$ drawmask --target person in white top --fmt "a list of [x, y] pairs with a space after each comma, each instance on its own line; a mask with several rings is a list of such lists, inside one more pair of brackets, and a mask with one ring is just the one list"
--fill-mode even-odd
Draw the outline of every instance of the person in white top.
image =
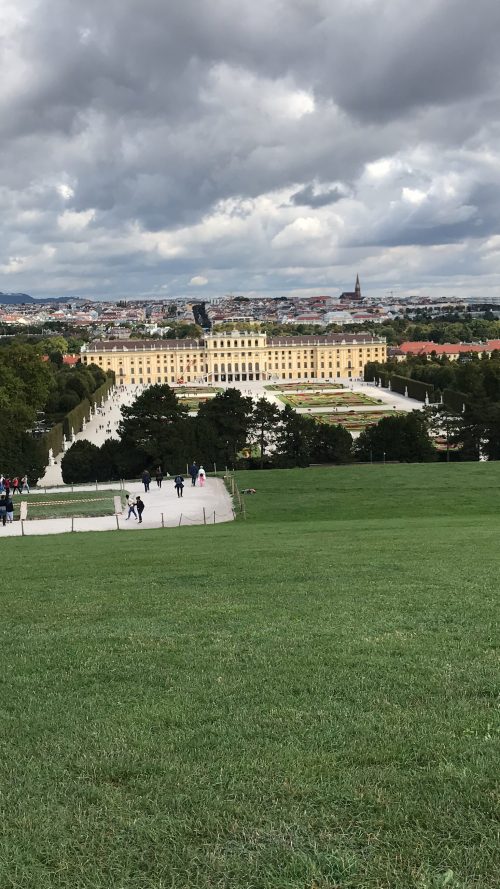
[[200, 466], [198, 474], [199, 485], [202, 487], [205, 485], [206, 478], [206, 474], [204, 469], [203, 466]]

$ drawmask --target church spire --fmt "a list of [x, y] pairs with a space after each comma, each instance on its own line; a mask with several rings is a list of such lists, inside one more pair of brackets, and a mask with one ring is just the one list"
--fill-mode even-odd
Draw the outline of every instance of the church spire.
[[357, 299], [361, 299], [361, 290], [359, 278], [359, 273], [356, 278], [355, 291], [355, 298]]

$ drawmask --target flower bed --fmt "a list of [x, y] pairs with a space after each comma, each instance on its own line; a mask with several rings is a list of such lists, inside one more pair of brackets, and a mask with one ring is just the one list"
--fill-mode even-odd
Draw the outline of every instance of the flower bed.
[[401, 412], [393, 411], [376, 411], [359, 412], [353, 411], [348, 413], [328, 414], [322, 414], [314, 415], [313, 418], [316, 422], [327, 425], [341, 425], [349, 431], [361, 431], [370, 426], [375, 425], [383, 418], [391, 416], [402, 416]]
[[281, 401], [293, 408], [336, 407], [382, 404], [384, 402], [357, 392], [346, 391], [342, 392], [328, 392], [283, 394], [278, 396]]
[[273, 391], [294, 392], [308, 391], [335, 390], [341, 390], [345, 388], [343, 384], [334, 382], [301, 383], [297, 382], [295, 383], [271, 384], [264, 387], [265, 389]]
[[203, 395], [215, 395], [223, 391], [221, 388], [204, 386], [172, 386], [176, 396], [180, 398]]

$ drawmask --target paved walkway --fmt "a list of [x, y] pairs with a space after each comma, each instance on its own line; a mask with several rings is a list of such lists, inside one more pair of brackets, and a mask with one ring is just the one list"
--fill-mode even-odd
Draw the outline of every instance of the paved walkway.
[[[108, 438], [118, 438], [117, 429], [121, 418], [121, 407], [132, 403], [145, 387], [131, 386], [113, 390], [109, 399], [91, 421], [86, 424], [86, 428], [75, 435], [75, 441], [88, 440], [100, 447]], [[44, 476], [38, 481], [38, 487], [63, 485], [60, 463], [65, 452], [55, 456], [55, 462], [53, 466], [48, 466]]]
[[[198, 524], [211, 524], [232, 521], [234, 516], [231, 498], [222, 479], [208, 478], [204, 487], [192, 487], [190, 477], [184, 487], [183, 498], [178, 498], [174, 488], [173, 479], [164, 480], [161, 489], [152, 484], [149, 492], [145, 494], [143, 485], [139, 482], [125, 483], [125, 489], [132, 495], [140, 494], [145, 504], [142, 525], [132, 517], [127, 521], [128, 509], [124, 510], [118, 517], [114, 516], [52, 519], [29, 519], [23, 523], [25, 536], [65, 533], [69, 531], [128, 530], [138, 533], [142, 530], [162, 527], [169, 528]], [[4, 527], [0, 526], [0, 538], [4, 537], [21, 536], [23, 531], [20, 520]], [[119, 488], [119, 483], [98, 484], [98, 490], [110, 490]], [[89, 491], [90, 497], [95, 488], [74, 485], [73, 491]], [[61, 488], [47, 488], [47, 493], [61, 493]], [[64, 486], [64, 494], [68, 493], [70, 487]], [[15, 500], [17, 518], [19, 506]]]

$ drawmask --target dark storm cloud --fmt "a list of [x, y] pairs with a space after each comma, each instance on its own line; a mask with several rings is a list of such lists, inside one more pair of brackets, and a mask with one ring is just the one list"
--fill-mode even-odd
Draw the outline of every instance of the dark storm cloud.
[[[61, 287], [70, 272], [85, 291], [86, 279], [111, 278], [105, 289], [124, 292], [129, 262], [135, 288], [142, 266], [147, 282], [194, 275], [224, 268], [232, 273], [261, 266], [263, 276], [276, 260], [306, 269], [321, 256], [333, 256], [335, 247], [366, 246], [368, 261], [372, 247], [439, 244], [486, 237], [498, 231], [500, 195], [492, 184], [498, 165], [499, 56], [500, 4], [493, 0], [358, 0], [226, 0], [184, 0], [183, 4], [154, 0], [88, 0], [80, 5], [71, 0], [5, 0], [4, 31], [0, 24], [0, 238], [1, 290], [19, 286]], [[366, 175], [369, 164], [382, 158], [397, 158], [393, 173]], [[409, 207], [404, 188], [427, 195], [417, 207]], [[454, 181], [446, 184], [446, 166]], [[449, 215], [440, 211], [450, 200]]]
[[313, 184], [308, 184], [303, 188], [296, 192], [291, 197], [292, 203], [297, 206], [308, 206], [312, 208], [317, 208], [329, 205], [335, 203], [345, 197], [345, 193], [336, 186], [327, 189], [323, 191], [318, 191]]

